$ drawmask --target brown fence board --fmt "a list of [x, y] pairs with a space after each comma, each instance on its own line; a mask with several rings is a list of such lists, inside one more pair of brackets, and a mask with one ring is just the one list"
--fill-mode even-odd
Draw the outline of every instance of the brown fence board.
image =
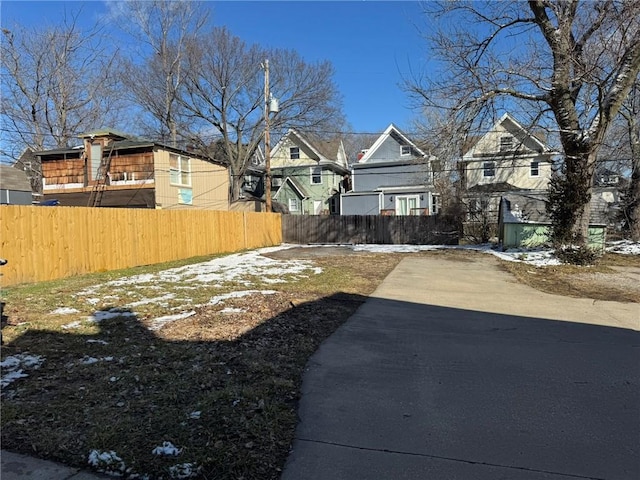
[[282, 221], [283, 241], [287, 243], [302, 244], [450, 244], [456, 244], [458, 240], [455, 228], [439, 220], [437, 216], [322, 216], [282, 215]]
[[162, 210], [25, 206], [1, 205], [0, 210], [0, 257], [8, 259], [9, 263], [0, 269], [1, 286], [57, 279], [75, 275], [158, 263], [204, 255], [230, 252], [282, 244], [281, 214], [195, 210]]

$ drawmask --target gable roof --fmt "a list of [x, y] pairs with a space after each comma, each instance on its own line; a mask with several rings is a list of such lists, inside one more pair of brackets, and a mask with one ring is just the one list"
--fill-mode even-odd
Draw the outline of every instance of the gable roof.
[[427, 155], [399, 129], [392, 124], [390, 124], [385, 131], [381, 134], [370, 148], [366, 152], [359, 161], [358, 163], [367, 163], [374, 155], [379, 148], [385, 143], [387, 139], [392, 138], [400, 145], [406, 145], [410, 146], [412, 150], [416, 152], [418, 157], [427, 157]]
[[287, 142], [288, 140], [300, 147], [302, 147], [312, 154], [310, 155], [316, 158], [319, 163], [330, 166], [334, 165], [338, 167], [346, 173], [348, 172], [347, 167], [346, 155], [342, 140], [338, 138], [326, 140], [315, 138], [302, 134], [291, 127], [287, 132], [278, 142], [271, 151], [271, 156], [276, 157]]
[[30, 192], [32, 191], [31, 184], [25, 172], [24, 171], [5, 164], [0, 164], [0, 190], [6, 190]]
[[276, 192], [273, 197], [277, 198], [279, 194], [283, 189], [287, 182], [297, 195], [302, 199], [309, 198], [309, 194], [305, 190], [300, 184], [290, 177], [286, 177], [283, 181], [281, 186]]
[[[551, 154], [554, 153], [549, 146], [528, 129], [525, 128], [508, 113], [505, 113], [492, 127], [488, 132], [480, 136], [469, 136], [463, 150], [463, 160], [472, 160], [478, 145], [487, 137], [496, 133], [501, 126], [514, 137], [519, 140], [521, 145], [523, 145], [532, 152]], [[491, 155], [500, 154], [514, 155], [514, 150], [508, 152], [491, 152]], [[527, 152], [515, 152], [516, 153], [525, 153]]]

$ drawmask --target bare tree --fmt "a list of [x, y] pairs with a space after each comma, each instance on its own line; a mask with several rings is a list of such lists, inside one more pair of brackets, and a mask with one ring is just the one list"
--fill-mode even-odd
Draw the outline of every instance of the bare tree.
[[187, 113], [193, 141], [206, 151], [212, 143], [221, 144], [232, 175], [231, 188], [231, 201], [238, 198], [245, 173], [258, 147], [263, 139], [264, 129], [264, 87], [263, 64], [268, 58], [270, 65], [270, 84], [273, 95], [279, 99], [279, 113], [270, 120], [273, 132], [282, 132], [291, 127], [304, 131], [334, 128], [342, 122], [341, 104], [333, 79], [333, 69], [329, 63], [307, 64], [296, 52], [285, 50], [266, 50], [256, 45], [250, 46], [224, 28], [215, 28], [191, 45], [184, 94], [181, 99], [182, 106]]
[[626, 125], [626, 137], [628, 141], [629, 152], [631, 160], [631, 173], [630, 182], [623, 199], [623, 219], [631, 239], [635, 241], [640, 241], [640, 81], [637, 81], [633, 86], [630, 94], [625, 102], [621, 105], [620, 114]]
[[115, 92], [116, 80], [112, 67], [117, 52], [109, 49], [97, 25], [85, 30], [80, 29], [80, 24], [84, 24], [79, 13], [67, 18], [58, 26], [48, 28], [40, 26], [29, 29], [17, 26], [11, 30], [2, 29], [2, 90], [1, 111], [4, 141], [11, 147], [4, 154], [14, 160], [27, 148], [37, 151], [52, 147], [67, 147], [71, 145], [72, 139], [86, 130], [102, 125], [105, 119], [117, 118], [118, 98]]
[[[563, 239], [586, 245], [590, 211], [590, 200], [597, 155], [612, 120], [617, 114], [640, 70], [640, 0], [623, 1], [609, 0], [587, 2], [573, 1], [531, 0], [527, 2], [448, 2], [440, 4], [436, 13], [440, 19], [455, 15], [455, 24], [440, 30], [432, 39], [435, 54], [448, 68], [442, 77], [425, 81], [417, 79], [408, 85], [411, 92], [429, 106], [442, 106], [456, 113], [461, 123], [471, 124], [495, 108], [531, 112], [534, 121], [548, 121], [551, 129], [555, 131], [564, 152], [563, 176], [557, 177], [562, 207], [559, 215], [554, 215], [554, 232], [566, 232], [569, 238]], [[442, 98], [449, 99], [443, 106]]]
[[142, 108], [143, 118], [148, 118], [147, 129], [154, 136], [162, 138], [169, 137], [174, 147], [183, 128], [180, 124], [181, 108], [178, 101], [185, 78], [186, 53], [190, 43], [195, 42], [200, 31], [207, 21], [208, 14], [203, 8], [201, 3], [192, 1], [160, 0], [146, 1], [128, 0], [123, 2], [109, 2], [112, 21], [136, 40], [138, 48], [131, 49], [128, 58], [124, 61], [121, 69], [123, 82], [133, 102]]

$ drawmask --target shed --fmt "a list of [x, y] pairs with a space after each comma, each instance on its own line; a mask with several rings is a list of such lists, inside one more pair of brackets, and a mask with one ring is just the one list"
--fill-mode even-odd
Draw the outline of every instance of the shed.
[[0, 204], [27, 205], [32, 205], [32, 193], [31, 184], [25, 172], [17, 168], [4, 164], [0, 164]]
[[[499, 211], [499, 240], [504, 248], [532, 248], [541, 246], [549, 241], [549, 236], [551, 221], [546, 211], [546, 194], [511, 193], [501, 197]], [[592, 212], [589, 225], [588, 242], [589, 247], [599, 250], [603, 250], [605, 246], [606, 234], [606, 220], [599, 218], [602, 212], [594, 207], [592, 200]]]

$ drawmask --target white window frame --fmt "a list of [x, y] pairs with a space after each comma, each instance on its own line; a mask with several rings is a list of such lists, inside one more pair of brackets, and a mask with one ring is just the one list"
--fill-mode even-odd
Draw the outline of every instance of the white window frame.
[[[420, 210], [420, 195], [399, 195], [401, 196], [395, 195], [395, 210], [396, 216], [408, 216], [413, 215], [412, 210]], [[407, 212], [403, 214], [400, 209], [401, 200], [406, 200], [407, 204]], [[415, 199], [415, 207], [410, 207], [410, 201]]]
[[[323, 183], [322, 167], [320, 166], [312, 166], [314, 167], [310, 167], [310, 184], [313, 185], [322, 185]], [[314, 181], [314, 177], [318, 177], [320, 181]]]
[[514, 147], [514, 137], [510, 136], [501, 136], [500, 139], [500, 147], [499, 151], [501, 152], [505, 152], [512, 151]]
[[[192, 187], [191, 171], [190, 164], [191, 166], [190, 158], [180, 155], [171, 153], [170, 156], [169, 170], [170, 176], [170, 185]], [[173, 158], [177, 158], [177, 167], [172, 166], [171, 162]], [[186, 178], [186, 184], [184, 181]]]
[[483, 172], [483, 177], [486, 178], [493, 178], [497, 175], [495, 175], [496, 171], [496, 162], [490, 161], [486, 161], [488, 162], [483, 162], [482, 166]]
[[290, 212], [296, 212], [300, 211], [300, 200], [297, 198], [289, 198], [288, 201], [288, 207]]
[[401, 145], [400, 148], [400, 155], [403, 156], [407, 156], [411, 155], [411, 147], [408, 145]]
[[530, 164], [530, 176], [533, 177], [539, 177], [540, 175], [540, 162], [538, 161], [531, 161]]
[[289, 150], [290, 159], [295, 160], [300, 159], [300, 151], [299, 147], [290, 147]]

